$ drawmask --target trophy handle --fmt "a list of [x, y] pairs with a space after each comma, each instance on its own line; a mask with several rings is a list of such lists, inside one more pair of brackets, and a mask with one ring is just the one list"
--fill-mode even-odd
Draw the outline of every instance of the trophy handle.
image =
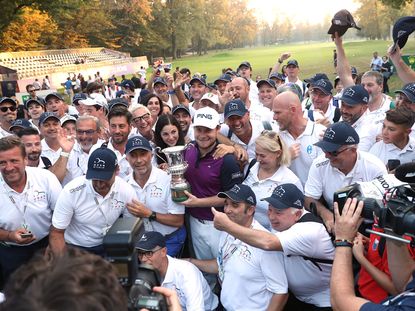
[[168, 163], [166, 160], [159, 155], [159, 152], [162, 152], [162, 149], [158, 146], [157, 146], [153, 149], [155, 149], [155, 155], [165, 163]]

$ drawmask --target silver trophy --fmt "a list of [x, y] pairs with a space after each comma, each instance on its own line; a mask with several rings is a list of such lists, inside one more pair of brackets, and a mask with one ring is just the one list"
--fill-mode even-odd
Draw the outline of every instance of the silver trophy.
[[166, 155], [168, 163], [168, 172], [171, 176], [171, 190], [172, 200], [175, 202], [182, 202], [188, 199], [188, 198], [184, 192], [185, 190], [190, 192], [190, 186], [184, 177], [184, 174], [188, 166], [187, 162], [184, 159], [184, 151], [187, 149], [188, 145], [183, 146], [175, 146], [166, 148], [161, 151]]

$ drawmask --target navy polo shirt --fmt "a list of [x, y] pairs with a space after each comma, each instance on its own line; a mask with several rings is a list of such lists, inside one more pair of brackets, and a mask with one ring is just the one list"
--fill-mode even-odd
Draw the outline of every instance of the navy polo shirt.
[[[199, 198], [209, 197], [217, 195], [219, 192], [231, 189], [233, 185], [242, 183], [243, 179], [243, 175], [239, 167], [233, 154], [226, 154], [223, 158], [215, 159], [214, 160], [213, 155], [215, 148], [210, 152], [201, 158], [197, 145], [194, 141], [187, 149], [184, 156], [185, 160], [188, 164], [188, 167], [184, 175], [191, 187], [191, 193]], [[188, 208], [185, 210], [196, 218], [206, 220], [213, 220], [213, 215], [211, 211], [211, 206], [204, 207]]]

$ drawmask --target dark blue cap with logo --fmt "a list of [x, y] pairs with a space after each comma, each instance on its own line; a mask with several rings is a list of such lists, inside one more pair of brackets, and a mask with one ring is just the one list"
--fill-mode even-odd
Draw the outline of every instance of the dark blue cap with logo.
[[158, 247], [162, 248], [166, 247], [166, 240], [165, 236], [158, 232], [154, 231], [148, 231], [143, 233], [139, 240], [136, 242], [135, 247], [136, 249], [144, 251], [151, 251]]
[[111, 99], [108, 103], [108, 110], [111, 111], [114, 107], [119, 106], [126, 108], [130, 107], [129, 106], [129, 105], [125, 98], [114, 98], [116, 99]]
[[321, 90], [324, 94], [328, 95], [331, 94], [333, 87], [332, 83], [327, 79], [321, 79], [311, 83], [311, 88], [313, 89], [317, 89]]
[[269, 203], [273, 208], [282, 209], [286, 209], [291, 207], [293, 208], [302, 209], [304, 205], [304, 196], [303, 192], [298, 189], [294, 184], [288, 183], [286, 184], [282, 184], [276, 187], [273, 191], [270, 197], [264, 198], [260, 201], [265, 201]]
[[344, 9], [339, 11], [333, 17], [331, 26], [328, 31], [328, 34], [334, 34], [336, 31], [340, 37], [341, 36], [350, 28], [355, 28], [359, 30], [361, 30], [361, 28], [357, 26], [355, 22], [353, 17], [350, 12]]
[[400, 90], [395, 91], [395, 93], [403, 93], [408, 99], [411, 103], [415, 103], [415, 83], [413, 82], [407, 84]]
[[368, 104], [369, 98], [369, 94], [365, 88], [361, 85], [355, 85], [348, 87], [343, 90], [343, 93], [340, 99], [342, 102], [348, 105], [354, 106], [355, 105]]
[[24, 129], [22, 128], [29, 128], [33, 127], [31, 123], [26, 119], [17, 119], [12, 122], [10, 128], [9, 126], [9, 130], [12, 130], [12, 128], [17, 127]]
[[294, 59], [291, 60], [290, 59], [287, 63], [287, 66], [294, 65], [292, 66], [299, 67], [298, 61]]
[[17, 102], [13, 99], [9, 97], [1, 97], [0, 100], [0, 105], [7, 102], [12, 104], [16, 106], [17, 106]]
[[351, 73], [353, 77], [353, 75], [356, 76], [358, 75], [358, 72], [356, 68], [357, 67], [351, 66]]
[[189, 82], [190, 86], [191, 85], [196, 82], [199, 82], [205, 86], [207, 86], [206, 80], [203, 78], [198, 76], [194, 76]]
[[273, 79], [273, 78], [281, 81], [285, 81], [285, 76], [283, 74], [279, 73], [272, 73], [269, 77], [269, 79]]
[[346, 145], [353, 145], [358, 144], [360, 140], [357, 132], [352, 126], [345, 122], [339, 122], [332, 124], [325, 130], [324, 134], [323, 139], [313, 145], [320, 147], [324, 152], [333, 152], [338, 150], [341, 146]]
[[239, 99], [234, 99], [226, 104], [224, 110], [224, 118], [226, 119], [234, 115], [241, 116], [241, 117], [245, 115], [248, 111], [243, 101]]
[[329, 79], [327, 75], [324, 73], [316, 73], [315, 75], [310, 78], [306, 79], [304, 79], [304, 82], [312, 84], [313, 83], [321, 79], [325, 79], [327, 80]]
[[228, 198], [236, 202], [245, 202], [252, 205], [256, 205], [256, 203], [257, 203], [255, 194], [249, 186], [242, 184], [235, 184], [231, 189], [225, 192], [220, 192], [218, 193], [218, 197], [223, 198]]
[[174, 106], [172, 110], [172, 114], [174, 115], [177, 111], [182, 110], [186, 111], [189, 115], [189, 116], [191, 115], [190, 111], [188, 107], [182, 104], [181, 104]]
[[55, 113], [51, 112], [45, 112], [41, 114], [39, 118], [39, 125], [41, 125], [49, 119], [55, 119], [60, 122], [60, 120], [59, 118]]
[[58, 98], [58, 99], [63, 101], [63, 98], [59, 93], [55, 92], [51, 92], [53, 93], [48, 93], [50, 94], [46, 95], [45, 99], [46, 103], [51, 97], [55, 97]]
[[100, 147], [92, 152], [88, 160], [88, 166], [86, 175], [86, 179], [102, 180], [106, 181], [111, 179], [115, 171], [118, 164], [117, 158], [116, 154], [112, 150], [105, 147]]
[[275, 89], [276, 89], [276, 85], [274, 80], [270, 79], [265, 79], [267, 80], [263, 79], [265, 80], [261, 80], [257, 82], [257, 87], [260, 88], [261, 86], [266, 84]]
[[47, 106], [46, 105], [45, 100], [42, 98], [39, 97], [34, 99], [32, 98], [31, 98], [26, 101], [25, 101], [24, 105], [26, 109], [28, 109], [30, 104], [34, 104], [41, 105], [43, 107]]
[[216, 84], [222, 81], [225, 82], [229, 82], [233, 79], [232, 78], [229, 74], [224, 73], [226, 74], [221, 75], [219, 78], [214, 81], [214, 84]]
[[120, 85], [122, 86], [120, 87], [127, 88], [133, 91], [135, 90], [135, 86], [133, 82], [131, 80], [125, 79], [127, 80], [123, 80]]
[[251, 65], [248, 61], [246, 61], [242, 62], [238, 67], [237, 69], [238, 71], [242, 68], [240, 67], [246, 67], [252, 70], [252, 66]]
[[145, 138], [141, 136], [134, 136], [130, 138], [129, 138], [126, 145], [125, 153], [128, 154], [133, 151], [137, 149], [140, 149], [152, 152], [152, 148], [150, 142]]
[[408, 39], [409, 35], [415, 31], [415, 16], [408, 16], [400, 18], [396, 21], [393, 27], [392, 34], [394, 44], [392, 48], [392, 51], [394, 51], [398, 45], [401, 49], [402, 48], [404, 47]]
[[87, 99], [87, 94], [83, 93], [75, 93], [72, 102], [75, 106], [77, 104], [79, 100], [83, 100]]
[[156, 77], [153, 81], [153, 86], [159, 83], [160, 84], [162, 84], [167, 86], [167, 83], [164, 78], [160, 77]]

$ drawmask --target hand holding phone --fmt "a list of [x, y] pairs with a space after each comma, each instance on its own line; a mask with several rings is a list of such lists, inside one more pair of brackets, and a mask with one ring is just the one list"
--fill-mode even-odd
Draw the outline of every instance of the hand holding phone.
[[20, 234], [21, 238], [32, 238], [33, 236], [33, 234], [29, 231], [30, 232], [22, 233]]

